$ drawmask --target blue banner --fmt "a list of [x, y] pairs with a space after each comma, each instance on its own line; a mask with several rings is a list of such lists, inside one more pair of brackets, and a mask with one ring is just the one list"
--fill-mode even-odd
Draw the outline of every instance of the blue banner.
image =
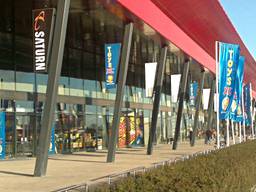
[[195, 106], [195, 102], [197, 94], [198, 86], [198, 84], [195, 80], [193, 83], [190, 83], [189, 98], [190, 96], [190, 104], [191, 106]]
[[237, 66], [238, 66], [240, 50], [239, 45], [229, 44], [223, 43], [219, 43], [219, 118], [222, 119], [226, 119], [230, 117], [231, 105], [234, 97], [235, 91], [235, 83], [237, 72]]
[[[236, 88], [235, 95], [235, 104], [232, 103], [232, 107], [231, 118], [232, 119], [237, 122], [241, 122], [243, 121], [242, 106], [242, 92], [243, 86], [244, 70], [244, 66], [245, 58], [242, 56], [240, 56], [237, 70]], [[234, 110], [234, 106], [235, 108], [235, 113]]]
[[120, 55], [121, 44], [120, 43], [117, 43], [113, 44], [105, 44], [105, 60], [106, 78], [106, 89], [116, 88], [116, 80], [118, 68], [119, 61]]
[[50, 143], [48, 154], [51, 155], [51, 154], [55, 154], [55, 126], [52, 126], [51, 134]]
[[5, 137], [6, 125], [6, 116], [5, 112], [0, 112], [0, 159], [5, 159], [6, 153], [6, 141]]
[[249, 83], [245, 85], [244, 88], [244, 102], [245, 118], [245, 123], [247, 126], [251, 125], [252, 121], [251, 114], [252, 116], [251, 111], [252, 113], [251, 108], [251, 103], [252, 105], [251, 101], [252, 97], [251, 92], [251, 84]]

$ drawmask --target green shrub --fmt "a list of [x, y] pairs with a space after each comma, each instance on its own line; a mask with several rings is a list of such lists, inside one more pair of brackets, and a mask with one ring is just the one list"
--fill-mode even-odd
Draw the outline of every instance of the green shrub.
[[175, 164], [164, 166], [134, 177], [128, 177], [117, 181], [110, 186], [106, 185], [96, 189], [100, 192], [141, 192], [167, 192], [165, 191], [175, 192], [241, 192], [249, 191], [256, 183], [256, 141], [248, 141], [248, 142], [236, 145], [213, 152], [208, 155], [201, 155], [185, 161], [180, 161]]

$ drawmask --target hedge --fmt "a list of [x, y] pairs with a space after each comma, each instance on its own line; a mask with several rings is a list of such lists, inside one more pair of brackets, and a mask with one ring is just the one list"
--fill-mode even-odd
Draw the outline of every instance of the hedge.
[[184, 161], [180, 161], [174, 164], [164, 166], [134, 177], [132, 176], [117, 181], [110, 186], [106, 184], [97, 188], [95, 191], [100, 192], [151, 192], [188, 192], [243, 192], [250, 191], [251, 188], [256, 185], [256, 141], [249, 141], [244, 143], [239, 144], [226, 148], [215, 151], [207, 155], [201, 155]]

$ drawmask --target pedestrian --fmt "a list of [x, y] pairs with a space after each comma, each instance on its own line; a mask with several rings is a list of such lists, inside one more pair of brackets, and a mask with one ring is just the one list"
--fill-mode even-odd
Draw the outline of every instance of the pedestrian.
[[189, 131], [189, 138], [191, 144], [192, 142], [193, 130], [190, 126]]
[[209, 128], [207, 131], [206, 129], [206, 137], [207, 141], [206, 139], [206, 144], [210, 144], [211, 136], [212, 138], [212, 132]]

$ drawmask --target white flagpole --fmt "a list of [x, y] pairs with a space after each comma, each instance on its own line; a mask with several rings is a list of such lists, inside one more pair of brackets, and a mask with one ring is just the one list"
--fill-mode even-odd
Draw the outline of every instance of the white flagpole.
[[239, 122], [239, 143], [243, 142], [242, 141], [242, 136], [240, 135], [242, 135], [241, 122]]
[[217, 99], [216, 97], [217, 103], [217, 123], [216, 130], [217, 128], [216, 132], [218, 133], [216, 133], [217, 149], [221, 148], [220, 147], [220, 143], [219, 128], [219, 52], [218, 54], [219, 48], [219, 43], [217, 40], [215, 43], [215, 52], [216, 68], [216, 95]]
[[253, 140], [255, 138], [255, 134], [254, 130], [255, 132], [254, 125], [254, 121], [255, 113], [254, 106], [252, 106], [253, 108], [252, 107], [253, 112], [252, 119], [252, 129], [254, 133]]
[[254, 110], [253, 115], [252, 122], [254, 134], [254, 139], [255, 137], [255, 127], [254, 129], [255, 124], [254, 119], [255, 115], [255, 111]]
[[244, 89], [242, 86], [242, 107], [243, 121], [243, 141], [246, 141], [246, 135], [245, 122], [245, 118], [244, 103]]
[[229, 119], [227, 119], [226, 122], [227, 122], [226, 131], [226, 146], [228, 147], [230, 145], [229, 136]]
[[234, 127], [234, 123], [232, 119], [231, 122], [232, 134], [233, 144], [235, 144], [235, 140]]

